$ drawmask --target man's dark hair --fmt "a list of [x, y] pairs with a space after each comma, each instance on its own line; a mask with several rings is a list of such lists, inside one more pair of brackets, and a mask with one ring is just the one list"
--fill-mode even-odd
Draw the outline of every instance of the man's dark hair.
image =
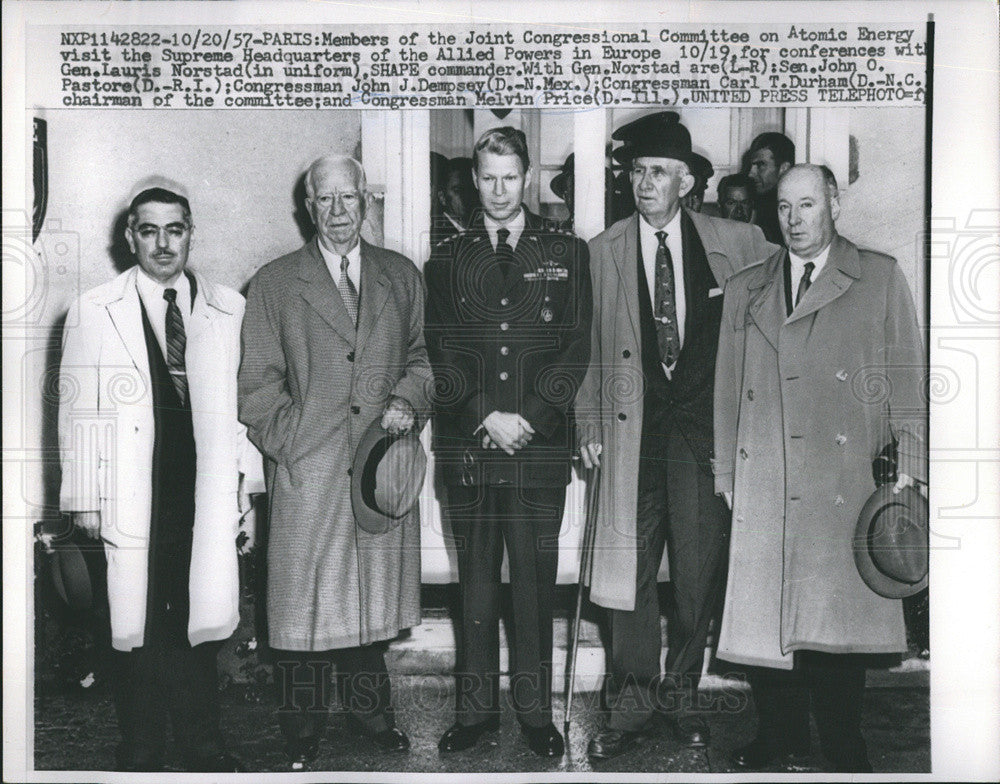
[[725, 198], [725, 194], [729, 189], [742, 188], [746, 189], [750, 195], [754, 193], [753, 184], [747, 175], [740, 173], [733, 173], [720, 179], [717, 188], [718, 198], [720, 202]]
[[775, 132], [764, 132], [753, 139], [749, 152], [750, 155], [762, 149], [768, 149], [772, 154], [776, 165], [780, 167], [784, 163], [795, 165], [795, 145], [788, 137], [781, 133]]
[[150, 203], [177, 204], [181, 206], [185, 223], [190, 227], [192, 222], [190, 205], [187, 198], [172, 191], [159, 187], [153, 187], [142, 191], [133, 198], [128, 210], [128, 225], [133, 228], [139, 207], [145, 204]]
[[472, 158], [472, 167], [478, 171], [479, 153], [484, 151], [498, 155], [517, 155], [521, 162], [525, 173], [530, 167], [530, 163], [525, 135], [523, 131], [510, 126], [506, 126], [492, 129], [483, 134], [474, 146]]

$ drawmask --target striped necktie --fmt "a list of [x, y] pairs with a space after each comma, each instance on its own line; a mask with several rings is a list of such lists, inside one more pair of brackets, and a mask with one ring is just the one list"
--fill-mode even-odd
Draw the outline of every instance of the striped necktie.
[[163, 293], [164, 299], [168, 302], [165, 320], [165, 328], [167, 352], [166, 358], [168, 370], [182, 405], [187, 404], [188, 386], [185, 362], [186, 334], [181, 313], [176, 301], [177, 291], [172, 288], [166, 288]]
[[352, 320], [357, 328], [358, 317], [359, 299], [357, 290], [348, 274], [349, 259], [346, 255], [341, 257], [341, 272], [338, 287], [345, 305]]

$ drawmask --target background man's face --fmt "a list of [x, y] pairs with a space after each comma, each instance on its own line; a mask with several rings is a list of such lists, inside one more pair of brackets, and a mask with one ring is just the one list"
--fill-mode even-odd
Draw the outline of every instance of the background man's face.
[[473, 178], [484, 210], [491, 218], [499, 223], [505, 223], [514, 218], [519, 212], [523, 198], [524, 191], [530, 180], [530, 170], [525, 172], [520, 159], [516, 154], [500, 155], [486, 151], [478, 153], [478, 160], [473, 172]]
[[654, 227], [661, 228], [668, 222], [678, 207], [680, 198], [688, 193], [693, 186], [694, 180], [682, 162], [673, 159], [654, 157], [641, 157], [634, 160], [630, 176], [632, 188], [637, 210]]
[[446, 213], [456, 219], [461, 220], [471, 209], [471, 199], [460, 172], [452, 171], [449, 175], [445, 188], [441, 191], [442, 199], [442, 205]]
[[722, 217], [736, 221], [751, 222], [753, 207], [752, 197], [746, 187], [728, 187], [719, 202], [720, 213]]
[[770, 149], [763, 148], [753, 153], [748, 174], [754, 185], [757, 193], [761, 195], [771, 192], [776, 186], [781, 172]]
[[789, 250], [804, 259], [814, 258], [831, 242], [835, 233], [834, 222], [839, 213], [839, 201], [831, 196], [821, 174], [810, 170], [793, 170], [783, 178], [778, 187], [778, 221]]
[[701, 212], [704, 200], [705, 187], [694, 187], [687, 195], [683, 197], [683, 203], [686, 208], [695, 212]]
[[365, 214], [366, 203], [365, 194], [360, 192], [356, 172], [352, 166], [345, 164], [329, 164], [312, 172], [313, 196], [306, 200], [309, 211], [324, 246], [337, 253], [346, 253], [357, 244]]
[[186, 266], [193, 231], [185, 219], [183, 208], [178, 204], [150, 202], [137, 207], [135, 218], [126, 230], [126, 240], [141, 269], [152, 278], [164, 284], [173, 283]]

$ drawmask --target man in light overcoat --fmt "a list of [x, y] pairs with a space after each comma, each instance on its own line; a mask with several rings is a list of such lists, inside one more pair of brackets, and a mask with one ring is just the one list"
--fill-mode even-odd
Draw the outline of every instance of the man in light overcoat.
[[[674, 113], [665, 113], [650, 121], [632, 147], [631, 183], [639, 213], [616, 223], [591, 241], [594, 310], [591, 364], [576, 401], [584, 465], [602, 463], [590, 599], [611, 611], [611, 710], [607, 725], [591, 742], [587, 753], [597, 761], [622, 754], [648, 732], [655, 708], [670, 714], [675, 733], [687, 746], [704, 747], [709, 741], [709, 725], [697, 709], [696, 698], [709, 622], [724, 587], [729, 512], [712, 487], [712, 392], [723, 283], [734, 271], [768, 256], [770, 247], [757, 227], [689, 212], [680, 203], [692, 186], [690, 135]], [[666, 679], [660, 680], [661, 641], [657, 575], [665, 545], [669, 562], [672, 598], [666, 608], [669, 650], [665, 662]]]
[[728, 582], [717, 656], [748, 666], [760, 723], [757, 739], [734, 752], [733, 763], [744, 769], [759, 768], [809, 751], [809, 703], [818, 726], [823, 752], [836, 771], [871, 772], [860, 724], [865, 670], [878, 656], [906, 650], [902, 601], [879, 597], [860, 577], [853, 558], [852, 541], [859, 513], [875, 487], [871, 463], [889, 442], [898, 442], [898, 489], [926, 479], [924, 357], [913, 301], [902, 271], [892, 257], [859, 248], [835, 232], [839, 203], [836, 181], [827, 168], [800, 164], [783, 175], [778, 187], [778, 217], [789, 248], [733, 276], [727, 283], [720, 335], [715, 392], [715, 487], [732, 502], [733, 520]]
[[410, 259], [359, 239], [370, 197], [361, 165], [351, 158], [332, 156], [316, 160], [305, 175], [306, 202], [318, 234], [302, 248], [262, 267], [250, 282], [240, 375], [240, 417], [265, 457], [270, 499], [267, 608], [270, 646], [276, 651], [279, 719], [293, 770], [303, 769], [315, 758], [330, 704], [326, 686], [334, 661], [343, 687], [349, 727], [385, 751], [406, 750], [409, 740], [394, 724], [383, 643], [419, 621], [420, 544], [418, 508], [414, 508], [396, 528], [376, 536], [356, 526], [350, 491], [352, 462], [359, 439], [374, 419], [391, 432], [404, 432], [420, 425], [419, 413], [426, 412], [431, 375], [422, 332], [424, 304], [421, 276]]
[[235, 773], [243, 768], [224, 748], [220, 730], [216, 659], [223, 641], [233, 633], [239, 621], [237, 539], [241, 511], [250, 510], [249, 493], [263, 491], [262, 462], [237, 418], [237, 373], [243, 297], [186, 268], [194, 230], [188, 198], [180, 185], [157, 177], [140, 186], [129, 207], [125, 238], [138, 263], [111, 281], [82, 294], [67, 316], [61, 365], [60, 438], [62, 453], [61, 507], [77, 527], [105, 545], [110, 626], [109, 679], [123, 741], [117, 752], [118, 770], [155, 771], [163, 769], [168, 716], [187, 770]]

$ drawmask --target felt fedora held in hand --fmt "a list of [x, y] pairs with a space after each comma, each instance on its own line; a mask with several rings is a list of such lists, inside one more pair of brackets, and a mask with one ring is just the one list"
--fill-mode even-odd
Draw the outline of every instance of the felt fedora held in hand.
[[879, 487], [866, 502], [858, 518], [853, 541], [854, 558], [860, 576], [874, 592], [886, 598], [900, 599], [917, 593], [927, 586], [929, 545], [929, 510], [927, 501], [914, 487], [906, 487], [897, 494], [892, 493], [893, 484], [886, 484]]
[[412, 429], [404, 435], [392, 435], [382, 428], [380, 419], [376, 419], [369, 425], [358, 445], [352, 467], [351, 498], [355, 519], [361, 529], [372, 534], [384, 533], [398, 526], [417, 502], [426, 471], [427, 458], [419, 439], [419, 434]]

